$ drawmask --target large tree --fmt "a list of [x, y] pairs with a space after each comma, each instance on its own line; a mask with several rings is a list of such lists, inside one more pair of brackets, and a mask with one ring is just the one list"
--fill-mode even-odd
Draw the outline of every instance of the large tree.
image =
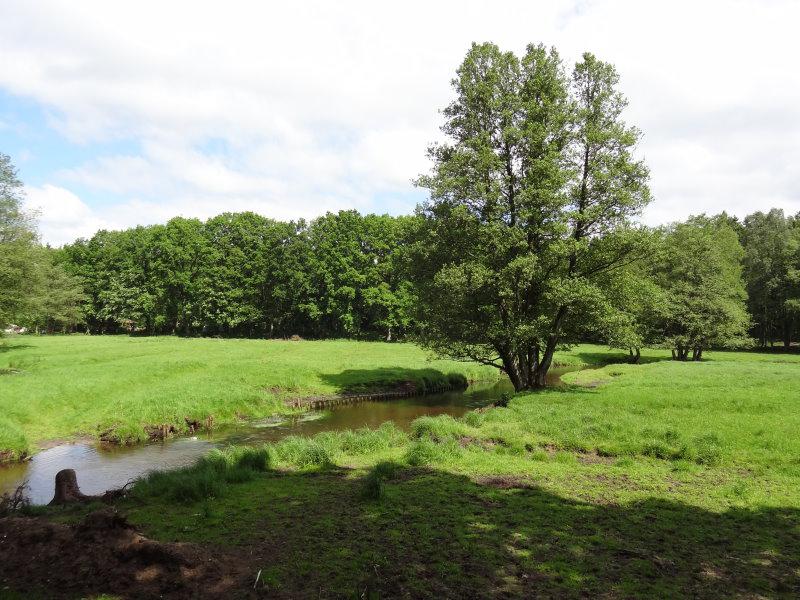
[[421, 341], [441, 354], [503, 368], [517, 390], [543, 386], [557, 346], [578, 331], [585, 322], [605, 314], [608, 302], [600, 283], [608, 272], [627, 263], [638, 250], [641, 236], [629, 221], [649, 200], [647, 167], [631, 155], [640, 134], [621, 120], [626, 101], [617, 89], [618, 75], [613, 67], [586, 53], [568, 79], [556, 50], [531, 45], [521, 58], [492, 44], [472, 45], [453, 82], [456, 99], [445, 109], [442, 130], [449, 140], [430, 148], [433, 170], [418, 181], [430, 191], [430, 199], [418, 209], [423, 221], [415, 252], [414, 273], [420, 296]]

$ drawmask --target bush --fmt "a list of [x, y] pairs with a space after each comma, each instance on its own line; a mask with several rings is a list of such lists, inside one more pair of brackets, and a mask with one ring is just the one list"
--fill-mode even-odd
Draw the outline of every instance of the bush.
[[471, 427], [476, 428], [483, 426], [484, 417], [484, 413], [480, 413], [473, 410], [464, 415], [462, 419], [465, 424]]
[[378, 429], [363, 428], [355, 431], [350, 430], [337, 432], [324, 432], [316, 435], [313, 439], [325, 447], [331, 455], [340, 452], [351, 455], [358, 455], [369, 454], [395, 447], [401, 446], [407, 442], [408, 436], [391, 422], [384, 422]]
[[453, 388], [459, 389], [460, 388], [465, 388], [469, 385], [467, 379], [462, 373], [448, 373], [446, 377], [447, 379], [447, 383]]

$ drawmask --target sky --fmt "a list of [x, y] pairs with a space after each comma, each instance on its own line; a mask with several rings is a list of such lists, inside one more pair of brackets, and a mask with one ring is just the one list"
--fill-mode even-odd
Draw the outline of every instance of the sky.
[[624, 118], [644, 133], [636, 152], [650, 166], [654, 200], [641, 217], [650, 226], [722, 209], [739, 216], [774, 207], [800, 212], [800, 69], [797, 64], [800, 2], [775, 0], [572, 1], [306, 2], [147, 2], [0, 0], [0, 152], [10, 155], [26, 187], [27, 206], [38, 211], [42, 240], [56, 246], [97, 231], [164, 222], [177, 215], [205, 218], [227, 211], [251, 210], [276, 219], [310, 218], [341, 209], [394, 214], [409, 214], [426, 195], [411, 182], [430, 167], [424, 149], [440, 137], [441, 113], [453, 96], [450, 81], [471, 43], [488, 41], [520, 54], [529, 42], [555, 46], [570, 67], [586, 50], [617, 66], [629, 105]]

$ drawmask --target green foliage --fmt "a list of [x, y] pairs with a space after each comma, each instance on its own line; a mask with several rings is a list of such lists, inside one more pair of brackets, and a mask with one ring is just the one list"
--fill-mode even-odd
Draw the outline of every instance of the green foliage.
[[765, 347], [776, 339], [782, 341], [788, 349], [800, 328], [800, 220], [796, 217], [786, 217], [781, 209], [773, 209], [766, 213], [756, 212], [746, 217], [741, 226], [741, 240], [745, 250], [743, 263], [748, 295], [748, 306], [754, 322], [754, 330], [761, 346]]
[[433, 170], [418, 182], [430, 190], [430, 200], [422, 206], [411, 261], [414, 280], [419, 290], [421, 342], [443, 355], [480, 362], [504, 369], [517, 390], [542, 386], [559, 342], [572, 339], [607, 312], [610, 301], [602, 284], [608, 273], [642, 251], [642, 233], [630, 225], [630, 220], [649, 200], [647, 168], [631, 154], [640, 134], [620, 118], [626, 102], [616, 88], [619, 79], [613, 67], [587, 53], [568, 79], [556, 50], [530, 45], [522, 58], [489, 44], [472, 46], [453, 81], [456, 98], [445, 110], [442, 129], [449, 142], [430, 147]]
[[296, 436], [290, 436], [275, 445], [276, 456], [282, 461], [300, 468], [319, 467], [324, 467], [332, 464], [331, 457], [326, 447], [320, 441]]
[[89, 240], [80, 240], [62, 249], [65, 267], [85, 283], [87, 327], [94, 332], [119, 331], [261, 337], [288, 337], [294, 334], [315, 337], [402, 337], [412, 324], [413, 289], [404, 274], [402, 247], [414, 217], [363, 216], [353, 210], [327, 214], [311, 222], [279, 222], [251, 213], [224, 213], [203, 223], [195, 219], [174, 218], [165, 225], [144, 226], [117, 232], [100, 231]]
[[37, 274], [34, 259], [37, 237], [31, 216], [22, 209], [23, 187], [9, 156], [0, 153], [0, 328], [16, 319], [26, 308], [34, 289]]
[[81, 306], [84, 300], [81, 281], [69, 275], [59, 263], [53, 251], [39, 245], [33, 216], [22, 209], [23, 187], [8, 156], [0, 153], [0, 329], [10, 322], [31, 329], [50, 331], [67, 329], [81, 322], [83, 317]]
[[701, 358], [703, 349], [711, 347], [739, 347], [749, 345], [747, 335], [750, 319], [745, 306], [746, 294], [741, 273], [741, 260], [744, 253], [735, 230], [727, 222], [724, 215], [714, 218], [694, 217], [685, 223], [674, 224], [665, 230], [663, 241], [653, 265], [653, 278], [663, 292], [663, 305], [658, 308], [657, 317], [666, 345], [674, 349], [675, 357], [684, 360], [692, 350], [695, 361]]
[[411, 443], [404, 456], [406, 462], [412, 466], [425, 466], [434, 464], [443, 463], [456, 458], [463, 454], [463, 450], [455, 440], [445, 440], [440, 442], [434, 441], [429, 438], [423, 438]]
[[431, 416], [420, 417], [413, 422], [411, 429], [411, 437], [415, 439], [429, 439], [436, 442], [457, 439], [468, 434], [468, 429], [462, 421], [454, 419], [451, 415], [440, 415], [435, 417]]

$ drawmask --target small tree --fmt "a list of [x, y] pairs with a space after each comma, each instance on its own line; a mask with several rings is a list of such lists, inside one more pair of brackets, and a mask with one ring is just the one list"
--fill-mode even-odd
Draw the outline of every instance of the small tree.
[[628, 350], [631, 362], [637, 365], [640, 361], [642, 348], [662, 346], [664, 342], [664, 334], [661, 328], [661, 320], [666, 302], [664, 292], [653, 278], [651, 260], [641, 259], [610, 274], [603, 284], [608, 302], [607, 310], [600, 320], [596, 331], [590, 332], [602, 339], [612, 348]]
[[35, 283], [24, 316], [20, 320], [34, 330], [50, 333], [58, 331], [66, 332], [83, 322], [83, 309], [86, 299], [80, 279], [67, 273], [61, 264], [55, 261], [55, 251], [45, 247], [39, 247], [33, 255], [36, 265]]
[[414, 278], [420, 295], [421, 342], [444, 355], [463, 360], [471, 360], [503, 369], [517, 390], [543, 386], [557, 346], [589, 320], [600, 317], [607, 302], [601, 283], [608, 273], [628, 262], [641, 245], [641, 235], [628, 221], [649, 199], [646, 168], [630, 154], [640, 135], [620, 119], [626, 102], [616, 88], [618, 77], [614, 68], [587, 53], [568, 79], [557, 52], [530, 45], [522, 58], [502, 51], [491, 43], [472, 46], [452, 83], [457, 97], [445, 110], [443, 130], [450, 142], [430, 148], [433, 170], [418, 183], [430, 190], [430, 199], [418, 211], [424, 222], [414, 250]]
[[674, 224], [663, 231], [663, 240], [654, 265], [654, 279], [664, 292], [664, 307], [660, 313], [661, 325], [667, 345], [672, 348], [673, 358], [677, 360], [688, 360], [690, 353], [692, 360], [701, 360], [704, 349], [711, 347], [737, 347], [750, 343], [746, 335], [751, 320], [745, 306], [746, 294], [742, 277], [741, 261], [744, 253], [736, 233], [723, 218], [692, 217], [685, 223]]

